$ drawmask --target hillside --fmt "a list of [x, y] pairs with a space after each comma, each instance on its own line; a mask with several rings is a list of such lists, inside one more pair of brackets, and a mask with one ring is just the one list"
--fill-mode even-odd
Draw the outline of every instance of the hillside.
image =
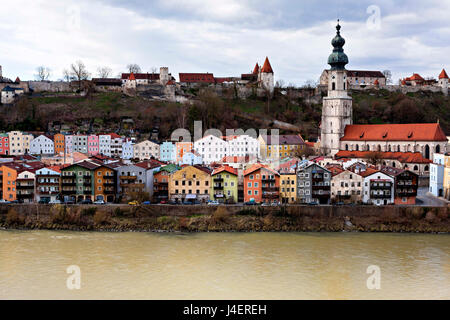
[[[13, 106], [0, 106], [0, 131], [20, 130], [33, 131], [47, 131], [50, 123], [59, 123], [69, 125], [73, 129], [82, 131], [103, 132], [107, 131], [122, 132], [128, 128], [121, 125], [123, 119], [132, 119], [131, 128], [142, 134], [148, 134], [153, 128], [158, 127], [160, 139], [166, 139], [174, 129], [184, 127], [192, 130], [194, 120], [203, 120], [203, 128], [216, 128], [225, 132], [225, 128], [267, 128], [261, 124], [257, 124], [259, 119], [274, 119], [297, 125], [306, 139], [314, 140], [317, 136], [321, 115], [321, 100], [304, 98], [287, 90], [283, 94], [276, 92], [274, 97], [268, 104], [266, 99], [254, 97], [246, 100], [221, 97], [208, 90], [197, 91], [192, 105], [183, 105], [175, 103], [148, 100], [142, 97], [130, 97], [117, 93], [96, 93], [86, 97], [72, 96], [24, 97]], [[446, 134], [450, 136], [450, 99], [441, 94], [422, 92], [412, 94], [392, 93], [385, 90], [375, 90], [366, 92], [358, 91], [352, 92], [354, 107], [354, 122], [359, 124], [434, 122], [439, 120]], [[244, 113], [246, 117], [240, 117]]]

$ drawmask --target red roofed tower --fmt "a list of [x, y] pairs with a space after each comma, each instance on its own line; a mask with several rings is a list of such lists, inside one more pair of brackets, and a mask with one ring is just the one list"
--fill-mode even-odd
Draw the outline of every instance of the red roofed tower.
[[253, 73], [254, 74], [258, 74], [259, 72], [259, 65], [257, 62], [254, 68]]
[[269, 91], [272, 96], [274, 89], [274, 73], [268, 58], [267, 56], [266, 58], [258, 78], [261, 87], [264, 89]]
[[446, 69], [443, 69], [440, 74], [439, 77], [439, 84], [442, 89], [442, 92], [445, 94], [443, 95], [448, 95], [449, 79], [449, 78], [445, 70]]

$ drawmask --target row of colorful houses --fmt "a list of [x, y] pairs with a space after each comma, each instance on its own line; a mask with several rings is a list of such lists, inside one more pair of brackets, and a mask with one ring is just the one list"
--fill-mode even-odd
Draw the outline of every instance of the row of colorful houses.
[[120, 136], [114, 133], [97, 135], [93, 134], [89, 135], [78, 134], [74, 135], [65, 135], [60, 133], [53, 135], [40, 134], [36, 136], [28, 133], [17, 131], [0, 134], [0, 155], [7, 156], [14, 156], [27, 154], [46, 157], [56, 155], [70, 155], [75, 152], [91, 156], [101, 155], [126, 160], [134, 159], [141, 161], [153, 158], [166, 162], [181, 164], [208, 164], [220, 162], [227, 157], [273, 158], [278, 157], [282, 158], [295, 155], [308, 146], [300, 135], [283, 135], [274, 137], [270, 136], [264, 136], [254, 137], [246, 134], [229, 136], [217, 137], [213, 135], [208, 135], [194, 142], [177, 141], [179, 142], [166, 141], [161, 143], [157, 141], [147, 140], [136, 142], [136, 138]]
[[30, 156], [0, 163], [1, 200], [8, 201], [30, 202], [71, 201], [78, 203], [87, 200], [101, 200], [111, 203], [118, 203], [136, 199], [143, 195], [155, 202], [168, 201], [179, 203], [193, 202], [204, 203], [214, 200], [220, 203], [245, 203], [290, 204], [328, 204], [336, 202], [351, 203], [362, 203], [378, 205], [399, 204], [410, 205], [415, 204], [419, 178], [417, 174], [408, 170], [383, 166], [377, 168], [361, 161], [353, 161], [346, 163], [335, 163], [322, 166], [317, 162], [293, 158], [276, 167], [261, 163], [248, 164], [245, 168], [241, 169], [225, 165], [177, 165], [151, 159], [135, 163], [129, 163], [104, 156], [94, 156], [69, 165], [48, 166]]

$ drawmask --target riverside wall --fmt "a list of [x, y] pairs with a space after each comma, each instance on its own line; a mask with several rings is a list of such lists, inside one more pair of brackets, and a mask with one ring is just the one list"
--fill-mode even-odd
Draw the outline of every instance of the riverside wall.
[[171, 206], [167, 205], [133, 206], [120, 205], [102, 206], [86, 206], [36, 205], [0, 205], [0, 229], [37, 229], [60, 230], [95, 231], [157, 231], [180, 232], [307, 232], [319, 231], [337, 232], [346, 231], [375, 232], [450, 233], [450, 207], [385, 206], [303, 206], [299, 205], [282, 207], [239, 206]]

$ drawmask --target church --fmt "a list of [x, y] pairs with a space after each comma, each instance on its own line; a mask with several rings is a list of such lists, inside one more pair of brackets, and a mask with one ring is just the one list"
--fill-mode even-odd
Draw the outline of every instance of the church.
[[411, 124], [385, 124], [363, 125], [353, 124], [352, 97], [348, 95], [349, 84], [345, 67], [349, 61], [344, 51], [345, 40], [340, 33], [341, 27], [338, 20], [336, 36], [332, 39], [333, 53], [329, 56], [328, 63], [331, 67], [329, 71], [328, 94], [323, 100], [321, 131], [321, 149], [323, 155], [340, 158], [358, 154], [358, 157], [367, 156], [371, 153], [378, 152], [383, 159], [390, 155], [398, 157], [402, 153], [414, 156], [415, 161], [420, 161], [424, 163], [431, 162], [433, 153], [448, 153], [448, 140], [439, 123]]

